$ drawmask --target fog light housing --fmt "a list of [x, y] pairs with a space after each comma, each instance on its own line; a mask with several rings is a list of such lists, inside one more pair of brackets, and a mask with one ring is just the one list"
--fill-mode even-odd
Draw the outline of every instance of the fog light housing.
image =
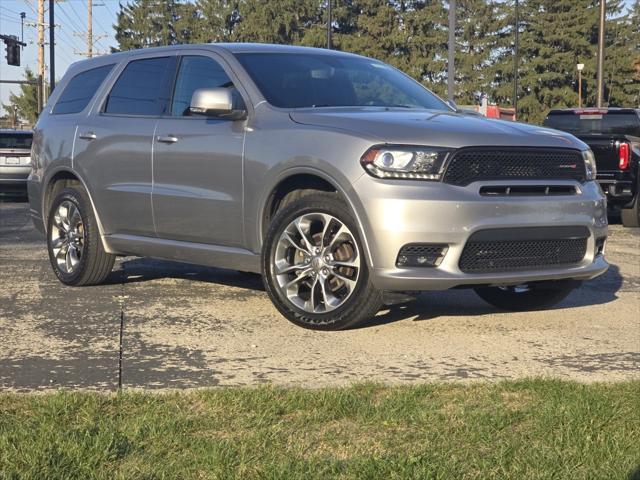
[[419, 244], [416, 243], [404, 245], [399, 252], [397, 257], [396, 266], [401, 268], [418, 267], [436, 267], [440, 265], [448, 249], [448, 245], [444, 244]]

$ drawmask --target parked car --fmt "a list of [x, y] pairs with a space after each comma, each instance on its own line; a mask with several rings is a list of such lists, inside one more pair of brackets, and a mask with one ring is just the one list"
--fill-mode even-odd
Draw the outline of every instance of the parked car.
[[31, 159], [30, 154], [33, 135], [31, 131], [0, 129], [0, 195], [5, 194], [11, 195], [20, 194], [25, 195], [27, 192], [27, 179], [31, 170]]
[[607, 231], [605, 200], [595, 178], [594, 156], [585, 144], [571, 135], [538, 127], [460, 114], [407, 75], [377, 60], [345, 53], [311, 48], [250, 44], [183, 45], [113, 54], [73, 64], [58, 85], [34, 129], [34, 169], [28, 184], [34, 223], [45, 232], [53, 271], [67, 285], [97, 284], [107, 278], [117, 255], [148, 256], [261, 273], [268, 295], [282, 314], [297, 325], [322, 330], [348, 328], [372, 317], [384, 303], [387, 293], [470, 287], [489, 303], [508, 310], [544, 309], [564, 299], [581, 281], [602, 274], [608, 266], [603, 254]]
[[598, 172], [597, 180], [606, 194], [610, 211], [620, 212], [623, 225], [630, 227], [640, 227], [640, 177], [639, 173], [640, 163], [640, 109], [624, 108], [613, 108], [599, 109], [587, 108], [585, 109], [565, 109], [551, 110], [543, 123], [546, 126], [571, 133], [589, 145], [594, 154]]

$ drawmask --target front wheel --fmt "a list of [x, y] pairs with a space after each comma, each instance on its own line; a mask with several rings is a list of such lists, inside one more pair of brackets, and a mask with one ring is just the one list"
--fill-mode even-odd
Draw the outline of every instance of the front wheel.
[[488, 303], [500, 309], [510, 311], [530, 311], [547, 309], [556, 305], [566, 298], [581, 283], [576, 281], [550, 281], [548, 282], [539, 282], [514, 286], [478, 287], [474, 289], [478, 296]]
[[302, 327], [318, 330], [338, 330], [352, 327], [374, 316], [383, 303], [383, 294], [371, 284], [361, 242], [354, 219], [348, 208], [335, 194], [319, 193], [309, 195], [293, 202], [278, 212], [269, 228], [263, 250], [263, 277], [266, 290], [276, 307], [288, 320]]

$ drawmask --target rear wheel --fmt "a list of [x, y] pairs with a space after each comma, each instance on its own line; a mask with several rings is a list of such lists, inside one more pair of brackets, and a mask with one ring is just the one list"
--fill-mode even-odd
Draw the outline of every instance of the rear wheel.
[[374, 316], [383, 303], [383, 294], [371, 284], [368, 269], [354, 219], [347, 206], [332, 193], [320, 193], [309, 195], [293, 202], [277, 213], [269, 228], [263, 250], [263, 277], [266, 289], [271, 299], [280, 312], [293, 323], [302, 327], [319, 330], [337, 330], [352, 327]]
[[635, 199], [631, 208], [625, 208], [621, 209], [621, 218], [622, 222], [625, 227], [640, 227], [640, 202], [637, 194]]
[[566, 298], [581, 283], [576, 281], [551, 281], [547, 282], [539, 282], [514, 286], [482, 287], [478, 287], [474, 289], [477, 294], [488, 303], [500, 309], [510, 311], [522, 311], [543, 310], [554, 306]]
[[48, 219], [47, 242], [50, 261], [55, 274], [61, 282], [68, 285], [79, 286], [98, 284], [104, 281], [113, 268], [115, 256], [105, 252], [100, 237], [96, 220], [88, 196], [82, 187], [71, 187], [65, 189], [53, 200]]

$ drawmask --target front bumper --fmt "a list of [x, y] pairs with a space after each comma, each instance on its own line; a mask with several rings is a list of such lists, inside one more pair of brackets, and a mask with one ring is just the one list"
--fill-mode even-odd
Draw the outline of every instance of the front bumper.
[[[397, 291], [442, 290], [466, 285], [497, 284], [504, 285], [546, 280], [593, 278], [605, 272], [609, 266], [603, 256], [596, 254], [596, 239], [607, 236], [606, 203], [596, 182], [576, 184], [578, 191], [577, 195], [557, 196], [533, 196], [491, 197], [481, 196], [478, 190], [488, 182], [476, 182], [462, 188], [437, 182], [401, 181], [383, 181], [364, 175], [354, 184], [356, 209], [362, 225], [372, 273], [372, 281], [377, 288]], [[481, 230], [503, 228], [568, 226], [586, 226], [589, 232], [586, 255], [580, 264], [565, 267], [485, 273], [463, 273], [458, 266], [461, 254], [470, 236]], [[438, 267], [396, 267], [397, 254], [403, 246], [413, 243], [448, 244], [448, 251]], [[489, 185], [533, 185], [541, 182], [514, 182], [494, 181]], [[567, 185], [566, 181], [553, 182], [545, 181], [549, 185]]]

